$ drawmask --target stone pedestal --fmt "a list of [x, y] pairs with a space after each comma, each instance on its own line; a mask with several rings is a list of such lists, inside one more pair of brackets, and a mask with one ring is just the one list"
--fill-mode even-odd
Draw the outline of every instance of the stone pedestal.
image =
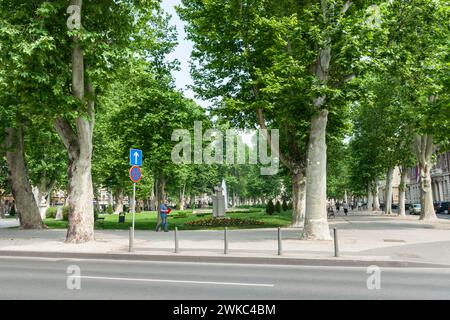
[[220, 187], [216, 187], [215, 190], [216, 190], [216, 194], [212, 197], [213, 199], [213, 217], [224, 217], [225, 215], [225, 198], [223, 194], [223, 189]]
[[57, 211], [56, 215], [55, 220], [63, 220], [63, 206], [57, 206]]

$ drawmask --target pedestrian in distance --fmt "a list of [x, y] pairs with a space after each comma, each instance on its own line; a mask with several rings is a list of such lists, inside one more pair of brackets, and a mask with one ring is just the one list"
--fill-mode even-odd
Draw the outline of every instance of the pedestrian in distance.
[[340, 209], [340, 205], [338, 201], [336, 204], [336, 210], [339, 214]]
[[347, 216], [348, 214], [348, 203], [344, 201], [343, 207], [345, 215]]
[[160, 205], [159, 212], [161, 217], [161, 221], [157, 224], [156, 228], [156, 232], [158, 232], [162, 225], [164, 232], [168, 232], [168, 228], [167, 215], [170, 213], [171, 209], [167, 207], [167, 206], [164, 200]]

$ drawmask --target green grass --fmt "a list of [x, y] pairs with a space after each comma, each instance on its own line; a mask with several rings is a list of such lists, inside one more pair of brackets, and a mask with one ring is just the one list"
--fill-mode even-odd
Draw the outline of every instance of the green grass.
[[[291, 221], [291, 211], [279, 213], [275, 213], [271, 216], [267, 215], [263, 209], [259, 210], [251, 210], [247, 212], [226, 213], [228, 217], [257, 220], [265, 223], [262, 225], [245, 225], [228, 227], [230, 229], [266, 228], [284, 227], [289, 225]], [[215, 230], [223, 228], [190, 226], [186, 226], [185, 223], [191, 221], [205, 218], [211, 215], [200, 217], [192, 214], [192, 210], [176, 211], [169, 213], [169, 230], [173, 230], [176, 225], [179, 230]], [[105, 217], [104, 221], [95, 221], [95, 229], [114, 230], [114, 229], [125, 230], [131, 226], [132, 220], [132, 214], [126, 214], [125, 223], [118, 223], [119, 215], [114, 215], [102, 214], [98, 217]], [[155, 230], [156, 226], [157, 216], [156, 212], [145, 212], [143, 213], [136, 213], [135, 218], [135, 230]], [[44, 222], [50, 229], [66, 229], [68, 221], [59, 221], [52, 219], [45, 219]], [[176, 218], [180, 213], [180, 217]]]

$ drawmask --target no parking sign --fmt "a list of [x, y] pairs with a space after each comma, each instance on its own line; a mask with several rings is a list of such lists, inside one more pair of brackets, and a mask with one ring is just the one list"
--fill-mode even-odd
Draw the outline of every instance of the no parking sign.
[[140, 167], [136, 166], [132, 166], [129, 171], [130, 179], [135, 183], [139, 182], [141, 178], [142, 175], [141, 174]]

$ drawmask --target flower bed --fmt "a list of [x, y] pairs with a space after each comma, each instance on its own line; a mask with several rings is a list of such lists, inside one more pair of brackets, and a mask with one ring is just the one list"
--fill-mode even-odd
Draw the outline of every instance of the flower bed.
[[254, 225], [262, 225], [265, 223], [264, 222], [256, 220], [251, 219], [231, 218], [204, 218], [206, 219], [202, 219], [191, 221], [190, 221], [184, 224], [187, 226], [199, 226], [212, 227], [231, 226]]

